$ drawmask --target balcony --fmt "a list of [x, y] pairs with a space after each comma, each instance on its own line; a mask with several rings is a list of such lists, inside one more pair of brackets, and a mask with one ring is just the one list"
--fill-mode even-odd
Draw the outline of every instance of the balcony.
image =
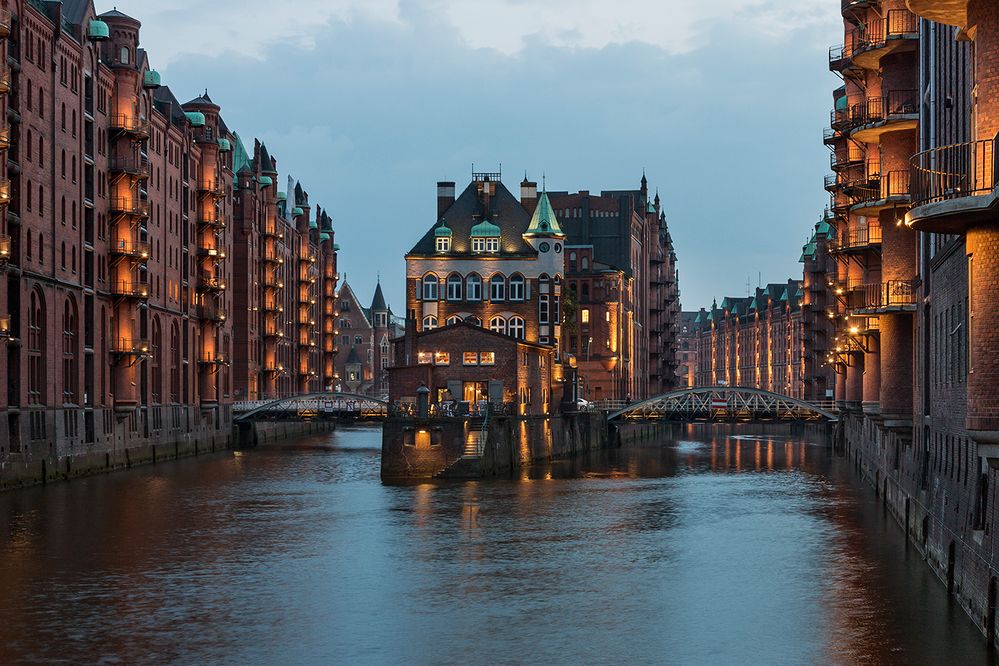
[[283, 259], [277, 255], [276, 250], [270, 249], [265, 249], [262, 258], [263, 262], [278, 265], [283, 264]]
[[906, 216], [906, 223], [914, 230], [948, 234], [964, 233], [974, 224], [994, 219], [996, 208], [999, 204], [999, 194], [996, 190], [999, 179], [999, 163], [996, 159], [996, 151], [999, 140], [998, 134], [994, 138], [936, 148], [915, 155], [911, 162], [912, 208]]
[[265, 224], [261, 231], [262, 236], [266, 238], [276, 238], [280, 239], [283, 238], [283, 234], [278, 231], [276, 224]]
[[0, 38], [6, 39], [10, 34], [12, 23], [10, 10], [4, 9], [0, 11]]
[[881, 283], [864, 284], [862, 289], [850, 299], [850, 307], [860, 314], [882, 314], [896, 312], [911, 312], [916, 310], [916, 292], [914, 283], [910, 281], [894, 280]]
[[907, 204], [910, 198], [910, 171], [891, 171], [881, 176], [879, 182], [870, 186], [858, 188], [854, 195], [855, 204], [850, 211], [869, 216], [875, 216], [882, 210], [895, 206]]
[[125, 338], [116, 338], [111, 341], [111, 352], [118, 355], [139, 356], [143, 356], [149, 353], [150, 346], [148, 340]]
[[137, 198], [113, 198], [109, 203], [109, 208], [112, 215], [126, 215], [135, 217], [146, 218], [149, 214], [149, 206], [148, 202]]
[[0, 150], [6, 150], [10, 148], [10, 127], [4, 127], [0, 129]]
[[197, 247], [197, 256], [204, 258], [210, 258], [218, 262], [223, 261], [226, 257], [225, 251], [218, 248], [210, 247]]
[[226, 228], [226, 221], [223, 215], [217, 211], [203, 211], [198, 214], [198, 224], [204, 226], [212, 227], [216, 229], [221, 230]]
[[228, 359], [226, 355], [220, 352], [207, 352], [200, 355], [198, 360], [199, 364], [207, 366], [223, 366], [228, 364]]
[[5, 179], [0, 179], [0, 205], [10, 204], [11, 199], [11, 184], [9, 180]]
[[864, 164], [866, 152], [864, 149], [852, 142], [849, 142], [845, 149], [832, 152], [830, 156], [830, 166], [835, 171], [841, 171], [858, 167]]
[[264, 338], [284, 338], [284, 333], [283, 329], [279, 326], [275, 325], [267, 325], [264, 330]]
[[11, 323], [11, 317], [9, 314], [0, 315], [0, 338], [9, 338], [12, 336]]
[[198, 185], [198, 193], [221, 199], [225, 193], [225, 188], [224, 183], [222, 183], [217, 180], [211, 180], [209, 181], [201, 181]]
[[888, 91], [883, 97], [873, 97], [852, 106], [850, 111], [852, 130], [851, 137], [859, 142], [875, 143], [881, 135], [888, 131], [896, 131], [910, 129], [915, 130], [918, 124], [919, 102], [918, 89]]
[[129, 175], [141, 179], [145, 179], [149, 177], [149, 161], [147, 157], [139, 156], [112, 156], [109, 161], [109, 170], [113, 173], [117, 173]]
[[12, 79], [10, 69], [6, 67], [0, 68], [0, 94], [4, 95], [9, 93], [11, 89], [11, 83]]
[[880, 226], [870, 226], [866, 227], [848, 230], [843, 234], [841, 238], [830, 243], [830, 252], [846, 253], [860, 251], [880, 246], [882, 242], [882, 230]]
[[851, 114], [849, 109], [835, 109], [830, 112], [830, 128], [835, 132], [843, 132], [847, 131], [853, 127]]
[[840, 136], [838, 132], [831, 127], [823, 128], [823, 143], [826, 145], [833, 145]]
[[149, 283], [137, 280], [119, 280], [117, 281], [112, 281], [110, 290], [113, 295], [121, 298], [143, 300], [148, 299], [149, 295]]
[[226, 311], [223, 307], [210, 303], [208, 304], [203, 304], [198, 306], [198, 317], [203, 320], [216, 322], [220, 323], [226, 321], [227, 317]]
[[118, 238], [111, 244], [110, 251], [112, 255], [134, 258], [142, 260], [147, 260], [150, 255], [151, 247], [149, 243], [123, 238]]
[[950, 0], [946, 3], [939, 0], [908, 0], [907, 4], [915, 14], [926, 19], [965, 29], [968, 25], [968, 7], [971, 0]]
[[855, 28], [851, 36], [853, 45], [850, 54], [853, 63], [862, 68], [872, 70], [878, 70], [883, 57], [895, 51], [905, 48], [915, 51], [918, 41], [918, 17], [909, 10], [889, 10], [886, 16], [866, 23]]
[[226, 285], [223, 279], [205, 271], [199, 272], [198, 290], [206, 292], [221, 292], [226, 289]]
[[0, 235], [0, 265], [10, 262], [12, 250], [11, 239], [9, 235]]
[[109, 118], [109, 127], [113, 132], [130, 136], [137, 138], [148, 138], [150, 131], [149, 121], [132, 115], [124, 114], [112, 114]]

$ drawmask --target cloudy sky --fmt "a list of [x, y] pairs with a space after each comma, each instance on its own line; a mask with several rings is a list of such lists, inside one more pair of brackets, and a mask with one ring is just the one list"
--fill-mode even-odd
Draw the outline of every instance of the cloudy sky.
[[182, 102], [208, 89], [231, 129], [266, 142], [281, 170], [301, 180], [312, 201], [330, 210], [341, 249], [341, 272], [364, 299], [370, 296], [379, 272], [391, 306], [403, 312], [404, 253], [435, 220], [435, 181], [468, 182], [472, 163], [486, 171], [502, 163], [505, 183], [513, 190], [526, 171], [533, 179], [545, 172], [550, 190], [637, 188], [643, 168], [662, 197], [677, 251], [684, 309], [697, 309], [717, 297], [746, 294], [746, 284], [800, 277], [799, 252], [827, 200], [821, 178], [828, 169], [828, 151], [820, 142], [836, 81], [826, 68], [827, 47], [842, 38], [836, 0], [411, 0], [172, 0], [118, 0], [118, 8], [144, 22], [140, 41]]

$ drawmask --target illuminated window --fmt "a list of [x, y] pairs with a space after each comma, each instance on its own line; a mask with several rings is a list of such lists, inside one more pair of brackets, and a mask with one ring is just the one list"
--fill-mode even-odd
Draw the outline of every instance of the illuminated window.
[[423, 330], [432, 330], [437, 328], [438, 322], [437, 317], [432, 315], [428, 315], [423, 318]]
[[441, 352], [439, 351], [434, 353], [434, 364], [440, 366], [445, 366], [450, 364], [449, 352]]
[[452, 315], [446, 319], [445, 325], [452, 325], [458, 323], [463, 320], [461, 318], [455, 315]]
[[479, 352], [479, 365], [495, 365], [495, 352]]
[[487, 238], [486, 241], [486, 251], [492, 253], [499, 253], [499, 238]]
[[450, 250], [451, 240], [449, 237], [436, 237], [436, 248], [437, 252], [447, 252]]
[[433, 360], [433, 356], [431, 352], [418, 352], [418, 364], [425, 365], [431, 364]]
[[523, 340], [525, 336], [525, 322], [523, 318], [519, 317], [512, 317], [509, 321], [507, 334], [512, 337]]
[[489, 325], [489, 329], [493, 332], [504, 334], [506, 333], [506, 321], [502, 316], [497, 316], [490, 319]]
[[466, 280], [466, 300], [471, 301], [480, 301], [482, 298], [482, 280], [480, 276], [473, 273], [468, 276]]
[[478, 356], [476, 352], [467, 352], [463, 352], [463, 365], [468, 366], [473, 366], [478, 364]]
[[608, 310], [609, 311], [605, 311], [605, 318], [606, 322], [610, 322], [611, 318], [610, 311]]
[[486, 248], [486, 238], [477, 237], [472, 239], [472, 252], [484, 252]]
[[581, 322], [585, 324], [585, 323], [589, 323], [590, 319], [590, 313], [589, 309], [581, 309]]

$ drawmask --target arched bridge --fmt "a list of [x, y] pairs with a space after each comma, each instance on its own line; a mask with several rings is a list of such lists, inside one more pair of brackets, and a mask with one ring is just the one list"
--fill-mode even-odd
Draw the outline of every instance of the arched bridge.
[[827, 404], [817, 405], [786, 396], [758, 389], [737, 387], [718, 386], [677, 390], [649, 399], [629, 405], [608, 415], [608, 420], [664, 420], [682, 422], [716, 422], [739, 423], [766, 422], [837, 421], [839, 416], [828, 410]]
[[388, 402], [369, 396], [336, 392], [322, 392], [288, 397], [271, 401], [261, 401], [238, 403], [234, 406], [234, 422], [243, 422], [257, 420], [295, 421], [306, 420], [338, 420], [342, 419], [361, 420], [374, 420], [384, 418], [388, 413]]

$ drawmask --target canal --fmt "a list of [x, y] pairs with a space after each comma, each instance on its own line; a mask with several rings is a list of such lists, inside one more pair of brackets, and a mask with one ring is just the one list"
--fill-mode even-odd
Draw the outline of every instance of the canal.
[[379, 482], [380, 432], [372, 429], [343, 429], [332, 435], [296, 441], [292, 446], [176, 462], [0, 495], [0, 663], [52, 661], [120, 663], [512, 663], [990, 663], [984, 639], [955, 605], [868, 488], [818, 443], [747, 437], [705, 437], [628, 448], [532, 469], [516, 480], [387, 486]]

